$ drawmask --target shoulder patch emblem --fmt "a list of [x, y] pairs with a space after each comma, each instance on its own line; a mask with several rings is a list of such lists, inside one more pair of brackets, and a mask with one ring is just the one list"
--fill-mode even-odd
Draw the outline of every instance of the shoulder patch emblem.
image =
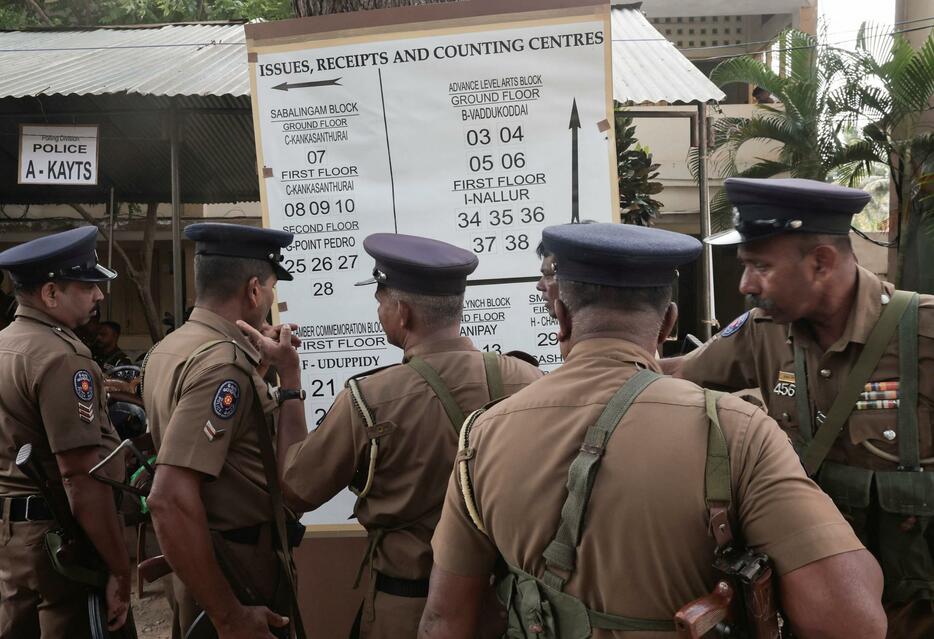
[[218, 387], [213, 400], [213, 410], [216, 415], [223, 419], [228, 419], [234, 415], [236, 411], [240, 396], [240, 388], [238, 383], [233, 380], [226, 380]]
[[92, 401], [94, 397], [94, 387], [93, 378], [91, 374], [88, 370], [82, 369], [76, 372], [73, 378], [74, 391], [79, 400], [86, 402]]
[[736, 318], [719, 333], [720, 337], [728, 337], [736, 333], [745, 324], [749, 317], [750, 313], [747, 311]]

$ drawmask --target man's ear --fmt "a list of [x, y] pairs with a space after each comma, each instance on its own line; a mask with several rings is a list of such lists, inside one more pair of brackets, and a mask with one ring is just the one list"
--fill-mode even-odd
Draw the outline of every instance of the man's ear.
[[257, 276], [253, 276], [248, 280], [245, 291], [247, 299], [251, 308], [255, 308], [259, 306], [261, 293], [261, 282]]
[[657, 339], [658, 348], [661, 349], [663, 344], [673, 330], [678, 318], [678, 308], [676, 303], [672, 301], [669, 304], [664, 315]]
[[413, 320], [413, 314], [411, 306], [407, 303], [401, 300], [395, 300], [398, 315], [400, 328], [411, 329]]
[[564, 342], [569, 341], [571, 337], [573, 321], [568, 308], [561, 299], [555, 299], [554, 304], [555, 314], [559, 324], [558, 333], [558, 342]]
[[49, 308], [56, 308], [58, 305], [58, 301], [60, 290], [58, 286], [53, 282], [47, 282], [40, 287], [39, 295], [44, 304]]
[[828, 245], [818, 245], [812, 252], [813, 259], [816, 273], [818, 277], [826, 277], [833, 273], [840, 260], [840, 256], [839, 252], [835, 247]]

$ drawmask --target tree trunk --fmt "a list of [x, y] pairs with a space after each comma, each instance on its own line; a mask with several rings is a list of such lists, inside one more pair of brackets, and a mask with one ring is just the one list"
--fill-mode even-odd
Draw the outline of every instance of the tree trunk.
[[[143, 263], [141, 268], [137, 269], [122, 246], [114, 239], [113, 248], [120, 256], [127, 267], [123, 272], [133, 283], [136, 288], [142, 305], [150, 336], [154, 343], [162, 339], [164, 335], [157, 308], [151, 292], [151, 278], [155, 236], [158, 219], [157, 215], [158, 203], [151, 203], [147, 205], [146, 225], [144, 230], [143, 249]], [[70, 204], [87, 222], [97, 227], [106, 240], [110, 238], [109, 230], [100, 226], [90, 213], [81, 204]]]
[[293, 13], [298, 17], [305, 17], [372, 9], [448, 2], [453, 0], [292, 0]]

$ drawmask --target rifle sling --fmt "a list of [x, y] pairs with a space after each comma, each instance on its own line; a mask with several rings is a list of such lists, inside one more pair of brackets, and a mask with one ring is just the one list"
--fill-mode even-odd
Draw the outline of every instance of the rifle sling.
[[899, 449], [899, 464], [902, 469], [917, 471], [921, 470], [919, 433], [918, 432], [918, 395], [919, 387], [918, 348], [918, 313], [919, 297], [916, 293], [912, 297], [899, 325], [899, 404], [897, 410], [897, 421]]
[[[297, 639], [305, 639], [306, 636], [298, 604], [296, 586], [292, 571], [287, 532], [285, 522], [285, 508], [280, 486], [276, 458], [270, 431], [264, 418], [258, 423], [258, 436], [272, 509], [276, 533], [275, 542], [277, 555], [286, 579], [288, 579], [292, 612], [290, 616], [290, 621], [294, 628]], [[253, 390], [254, 406], [264, 415], [257, 388], [251, 375], [251, 383]]]
[[[896, 330], [902, 317], [912, 300], [918, 294], [896, 290], [872, 330], [855, 364], [849, 372], [827, 414], [826, 419], [803, 452], [802, 461], [805, 470], [809, 476], [814, 476], [823, 462], [853, 409], [866, 382], [871, 376]], [[799, 384], [796, 376], [796, 394], [801, 392], [807, 400], [808, 386]], [[803, 350], [796, 344], [795, 349], [795, 360], [804, 358]], [[810, 402], [807, 411], [810, 415]]]

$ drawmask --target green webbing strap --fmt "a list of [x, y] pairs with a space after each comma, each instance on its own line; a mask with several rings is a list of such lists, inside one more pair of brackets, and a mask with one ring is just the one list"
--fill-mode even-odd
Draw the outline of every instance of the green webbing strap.
[[795, 401], [799, 424], [799, 431], [801, 438], [806, 446], [811, 440], [814, 434], [812, 420], [812, 411], [809, 403], [808, 392], [808, 382], [806, 362], [806, 357], [803, 350], [799, 345], [795, 344], [794, 349]]
[[[809, 476], [814, 476], [823, 462], [853, 409], [866, 382], [870, 377], [895, 332], [901, 318], [914, 293], [896, 290], [872, 330], [859, 357], [842, 384], [841, 389], [828, 412], [827, 417], [802, 455], [802, 465]], [[807, 388], [798, 386], [796, 378], [796, 393], [807, 393]]]
[[414, 356], [406, 363], [426, 381], [440, 401], [455, 431], [459, 436], [460, 428], [464, 421], [465, 417], [459, 405], [438, 373], [426, 362], [420, 358]]
[[917, 415], [918, 395], [918, 314], [919, 296], [913, 293], [899, 326], [899, 405], [897, 411], [897, 421], [899, 448], [899, 465], [902, 469], [916, 471], [921, 469]]
[[730, 462], [727, 444], [720, 425], [717, 409], [717, 402], [723, 393], [705, 389], [706, 410], [709, 424], [708, 431], [707, 456], [705, 470], [705, 500], [709, 508], [714, 503], [724, 504], [728, 506], [731, 502], [731, 483]]
[[677, 629], [674, 620], [634, 618], [597, 612], [587, 608], [587, 614], [592, 628], [605, 630], [640, 631], [673, 632]]
[[[590, 497], [595, 477], [607, 443], [621, 420], [637, 396], [650, 384], [662, 376], [650, 370], [644, 369], [634, 374], [611, 398], [594, 426], [588, 428], [584, 441], [577, 456], [571, 464], [566, 485], [568, 493], [561, 511], [561, 520], [555, 536], [543, 553], [546, 565], [543, 580], [546, 585], [560, 591], [575, 568], [577, 548], [580, 539], [585, 511]], [[555, 570], [567, 572], [567, 577], [560, 576]]]
[[483, 352], [483, 360], [490, 401], [494, 401], [502, 398], [506, 395], [504, 387], [501, 370], [499, 364], [499, 355], [494, 352]]

